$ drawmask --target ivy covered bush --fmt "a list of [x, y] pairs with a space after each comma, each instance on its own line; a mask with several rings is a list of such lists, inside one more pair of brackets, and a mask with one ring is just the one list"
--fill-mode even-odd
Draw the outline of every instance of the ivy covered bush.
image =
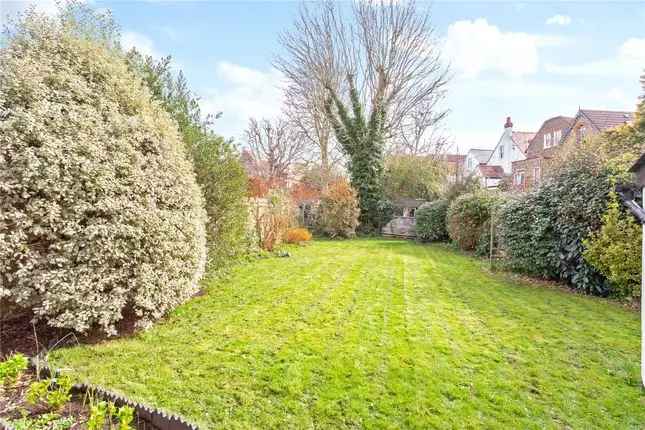
[[456, 198], [450, 205], [447, 211], [446, 217], [447, 223], [447, 230], [450, 238], [461, 250], [474, 251], [478, 247], [480, 240], [490, 218], [492, 208], [501, 201], [501, 197], [492, 193], [486, 192], [477, 192], [464, 194]]
[[446, 217], [450, 202], [445, 199], [440, 199], [429, 203], [425, 203], [417, 209], [415, 214], [416, 222], [416, 229], [417, 237], [423, 241], [444, 241], [448, 239], [448, 232], [446, 226]]
[[202, 197], [175, 123], [160, 105], [152, 101], [149, 91], [130, 70], [116, 48], [75, 31], [72, 20], [47, 18], [31, 12], [22, 18], [0, 52], [0, 274], [0, 298], [30, 310], [53, 326], [85, 331], [96, 324], [111, 335], [125, 310], [132, 310], [138, 319], [138, 326], [146, 326], [195, 293], [205, 265], [205, 214]]
[[348, 238], [354, 236], [359, 223], [359, 216], [360, 212], [357, 194], [351, 186], [346, 180], [341, 180], [327, 186], [323, 191], [321, 196], [320, 203], [317, 213], [316, 225], [319, 232], [332, 238], [339, 237]]

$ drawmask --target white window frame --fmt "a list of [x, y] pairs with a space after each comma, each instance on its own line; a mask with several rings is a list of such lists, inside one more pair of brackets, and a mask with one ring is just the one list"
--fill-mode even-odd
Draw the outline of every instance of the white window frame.
[[515, 177], [515, 184], [518, 185], [522, 185], [524, 178], [524, 172], [522, 171], [517, 171]]
[[504, 144], [500, 145], [499, 150], [499, 156], [500, 160], [503, 159], [504, 155], [504, 145], [502, 145]]

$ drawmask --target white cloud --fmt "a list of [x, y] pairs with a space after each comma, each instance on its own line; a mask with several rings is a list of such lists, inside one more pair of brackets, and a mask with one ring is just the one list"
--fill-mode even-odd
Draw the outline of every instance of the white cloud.
[[537, 72], [539, 64], [539, 51], [541, 47], [561, 44], [562, 39], [553, 36], [537, 35], [519, 32], [503, 32], [496, 26], [489, 24], [485, 18], [479, 18], [475, 20], [462, 20], [452, 23], [448, 28], [446, 40], [446, 51], [453, 67], [465, 78], [475, 78], [483, 72], [495, 72], [514, 77], [529, 75]]
[[565, 26], [570, 24], [572, 20], [569, 16], [565, 15], [555, 14], [557, 15], [552, 16], [546, 20], [546, 24], [549, 25], [556, 25]]
[[160, 58], [161, 56], [155, 48], [154, 43], [150, 38], [140, 33], [132, 31], [123, 31], [121, 37], [121, 44], [123, 48], [127, 51], [132, 48], [136, 48], [142, 54], [151, 56], [156, 59]]
[[546, 70], [551, 73], [576, 76], [607, 76], [622, 77], [630, 79], [637, 79], [640, 75], [645, 67], [645, 38], [629, 38], [620, 45], [613, 57], [602, 59], [580, 64], [570, 65], [547, 64]]
[[283, 99], [284, 77], [280, 72], [273, 68], [263, 71], [224, 61], [217, 63], [215, 71], [216, 77], [221, 86], [216, 89], [209, 90], [201, 103], [202, 109], [207, 113], [215, 114], [223, 111], [223, 117], [215, 122], [215, 131], [227, 137], [240, 137], [247, 125], [249, 117], [264, 118], [270, 119], [278, 116], [281, 112]]
[[[0, 0], [0, 25], [5, 26], [13, 16], [14, 18], [16, 14], [24, 12], [31, 7], [34, 7], [37, 12], [44, 14], [48, 16], [53, 16], [57, 14], [58, 10], [57, 0]], [[81, 2], [86, 2], [88, 1], [81, 0]]]

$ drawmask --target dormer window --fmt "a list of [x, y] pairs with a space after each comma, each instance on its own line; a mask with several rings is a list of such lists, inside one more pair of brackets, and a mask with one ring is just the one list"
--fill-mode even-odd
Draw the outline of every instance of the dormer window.
[[551, 133], [545, 133], [543, 137], [544, 144], [544, 148], [547, 148], [551, 147], [552, 143], [552, 137]]
[[560, 143], [562, 136], [562, 130], [555, 130], [553, 134], [553, 140], [552, 145], [557, 145]]

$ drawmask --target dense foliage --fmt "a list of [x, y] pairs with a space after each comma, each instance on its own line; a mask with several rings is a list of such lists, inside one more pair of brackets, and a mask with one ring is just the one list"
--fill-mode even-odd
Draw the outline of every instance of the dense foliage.
[[[585, 248], [584, 257], [586, 261], [606, 276], [611, 284], [611, 294], [620, 297], [633, 298], [641, 295], [641, 252], [642, 230], [633, 216], [621, 207], [616, 194], [611, 192], [607, 209], [603, 216], [600, 230], [591, 235], [584, 243]], [[627, 171], [645, 149], [645, 101], [640, 103], [634, 123], [620, 127], [605, 133], [592, 142], [592, 150], [602, 158], [611, 175], [611, 182], [624, 186], [632, 181], [632, 175]]]
[[503, 245], [506, 265], [513, 270], [536, 276], [551, 278], [558, 276], [558, 260], [556, 228], [554, 224], [555, 202], [551, 202], [549, 193], [532, 192], [510, 199], [500, 210], [497, 225], [497, 232]]
[[444, 169], [440, 161], [431, 156], [401, 155], [394, 155], [386, 159], [384, 179], [384, 189], [385, 195], [391, 202], [401, 198], [423, 199], [428, 201], [436, 199], [440, 192], [441, 184], [444, 179]]
[[171, 73], [170, 56], [156, 61], [150, 56], [145, 57], [133, 49], [127, 55], [129, 66], [142, 77], [155, 98], [160, 101], [165, 108], [177, 122], [184, 144], [192, 159], [197, 178], [205, 199], [205, 207], [208, 215], [207, 230], [209, 266], [215, 268], [219, 267], [245, 251], [248, 244], [245, 238], [248, 208], [246, 199], [247, 187], [247, 178], [238, 153], [232, 143], [213, 133], [210, 129], [212, 117], [203, 118], [197, 98], [193, 95], [182, 72], [175, 76]]
[[324, 189], [321, 198], [317, 213], [317, 228], [321, 233], [333, 238], [338, 237], [350, 238], [354, 236], [359, 221], [358, 220], [360, 211], [357, 198], [356, 193], [347, 181], [342, 180], [331, 184]]
[[0, 297], [30, 310], [53, 326], [71, 328], [82, 332], [97, 324], [110, 334], [126, 309], [132, 309], [143, 327], [196, 292], [206, 259], [203, 199], [174, 121], [152, 98], [139, 78], [130, 71], [117, 50], [105, 43], [78, 34], [73, 20], [47, 18], [31, 12], [20, 21], [0, 54], [0, 234]]
[[347, 165], [350, 176], [352, 186], [357, 192], [360, 210], [360, 225], [362, 230], [366, 232], [378, 231], [387, 220], [388, 216], [383, 211], [390, 207], [384, 203], [385, 199], [383, 186], [384, 166], [384, 160], [383, 156], [385, 135], [384, 126], [385, 114], [383, 101], [377, 98], [367, 119], [361, 101], [352, 76], [348, 76], [348, 84], [350, 88], [350, 106], [349, 110], [331, 89], [329, 99], [326, 105], [327, 116], [332, 126], [336, 137], [348, 159]]
[[581, 147], [577, 154], [567, 159], [539, 188], [511, 203], [503, 210], [499, 226], [505, 252], [510, 266], [515, 269], [531, 274], [562, 279], [576, 289], [587, 293], [604, 295], [610, 292], [606, 278], [583, 259], [583, 241], [594, 231], [600, 227], [603, 214], [607, 205], [608, 194], [611, 187], [609, 173], [598, 156], [591, 151]]
[[446, 217], [450, 202], [445, 199], [440, 199], [429, 203], [424, 204], [418, 208], [415, 215], [416, 221], [416, 234], [419, 239], [425, 241], [443, 241], [448, 239], [448, 232], [446, 228]]
[[612, 288], [612, 295], [619, 297], [639, 297], [641, 288], [641, 226], [635, 221], [634, 217], [621, 209], [616, 193], [612, 193], [607, 211], [603, 216], [601, 228], [584, 241], [585, 248], [584, 255], [585, 260], [599, 270], [610, 281]]
[[471, 251], [476, 249], [485, 230], [491, 215], [491, 211], [495, 204], [499, 202], [500, 197], [488, 192], [477, 192], [464, 194], [456, 198], [450, 205], [446, 213], [447, 229], [450, 239], [455, 242], [458, 247], [462, 249]]

